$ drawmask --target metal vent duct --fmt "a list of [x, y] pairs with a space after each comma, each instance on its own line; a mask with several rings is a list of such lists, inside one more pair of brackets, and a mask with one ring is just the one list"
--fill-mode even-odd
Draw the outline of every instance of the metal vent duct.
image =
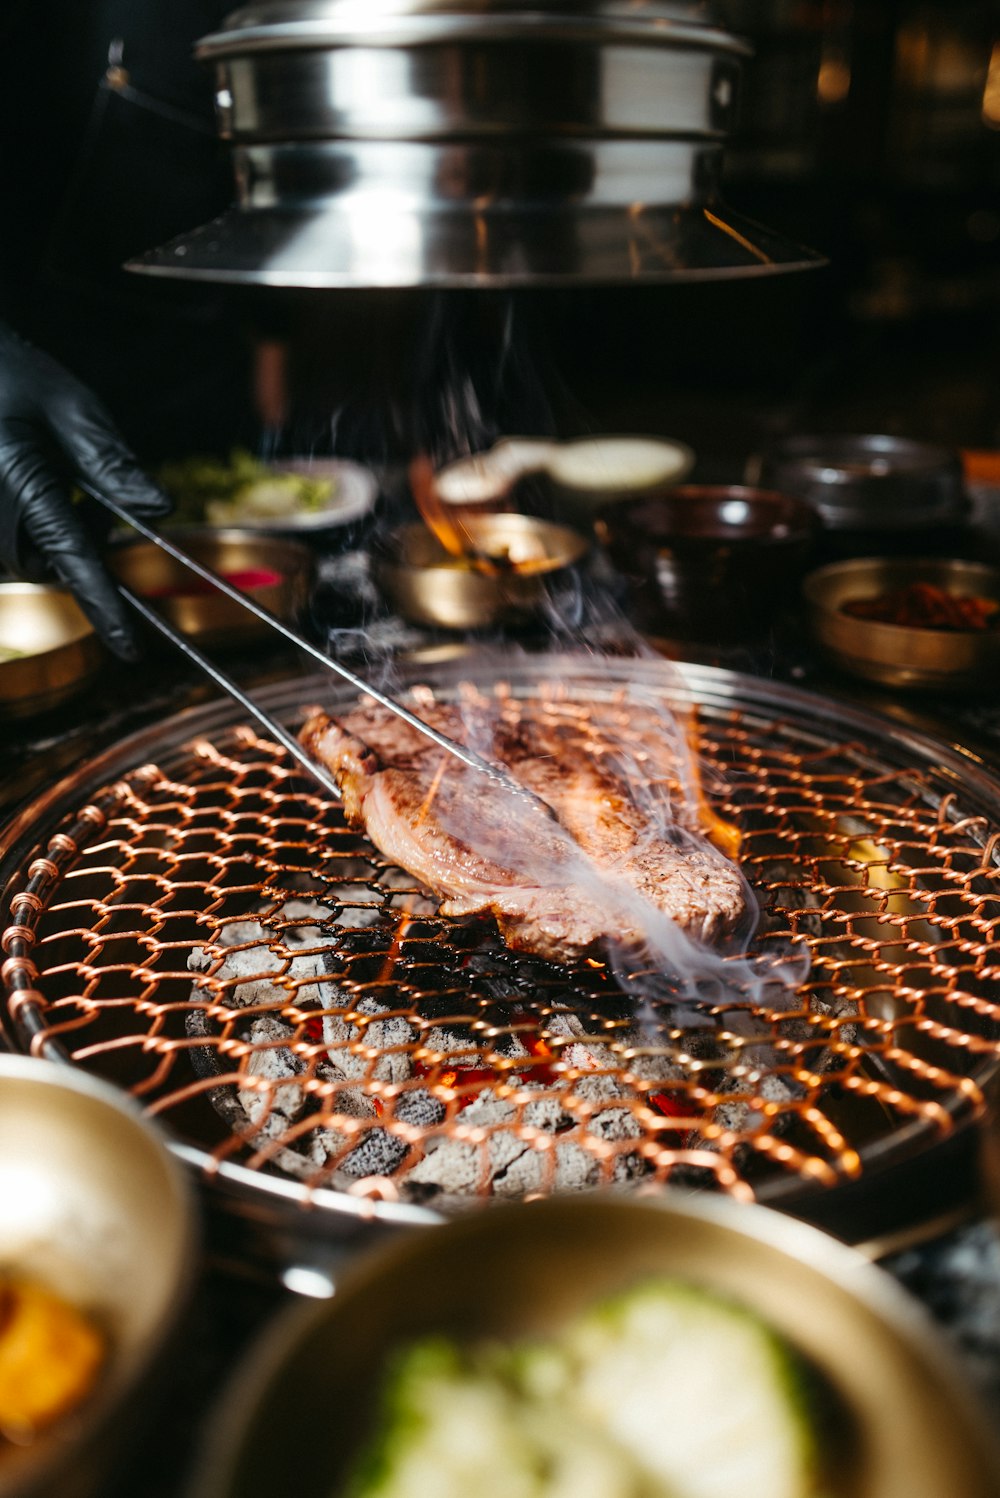
[[713, 22], [703, 6], [651, 0], [582, 0], [533, 6], [506, 0], [267, 0], [235, 12], [195, 53], [215, 67], [219, 130], [232, 144], [238, 198], [222, 217], [136, 259], [129, 269], [156, 275], [301, 287], [452, 286], [646, 282], [765, 274], [820, 264], [820, 257], [731, 212], [718, 197], [723, 144], [734, 120], [740, 64], [749, 47]]

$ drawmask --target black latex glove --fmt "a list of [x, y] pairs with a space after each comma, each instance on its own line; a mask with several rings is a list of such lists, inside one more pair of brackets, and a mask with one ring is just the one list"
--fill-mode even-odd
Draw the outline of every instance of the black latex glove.
[[123, 659], [136, 660], [140, 653], [130, 612], [101, 562], [98, 547], [104, 524], [69, 496], [75, 480], [88, 481], [140, 518], [160, 517], [170, 509], [170, 499], [143, 474], [98, 398], [57, 362], [0, 324], [0, 564], [29, 581], [42, 581], [53, 573], [74, 595], [104, 641]]

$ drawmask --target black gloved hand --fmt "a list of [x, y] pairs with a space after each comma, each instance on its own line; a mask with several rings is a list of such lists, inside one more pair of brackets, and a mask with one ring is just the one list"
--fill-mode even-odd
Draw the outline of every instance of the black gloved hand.
[[117, 655], [131, 661], [141, 654], [128, 609], [100, 560], [95, 531], [83, 508], [68, 497], [74, 480], [89, 481], [129, 511], [144, 519], [163, 515], [170, 509], [170, 499], [143, 474], [98, 398], [57, 362], [0, 324], [0, 563], [27, 580], [40, 581], [53, 573], [75, 596], [99, 634]]

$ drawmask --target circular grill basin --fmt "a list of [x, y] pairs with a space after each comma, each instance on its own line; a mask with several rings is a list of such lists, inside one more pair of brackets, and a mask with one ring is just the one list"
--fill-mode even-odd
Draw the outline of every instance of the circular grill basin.
[[[791, 1013], [743, 995], [705, 1006], [695, 1029], [663, 997], [634, 1002], [596, 961], [564, 966], [508, 953], [488, 920], [447, 920], [415, 878], [390, 865], [278, 747], [245, 725], [229, 702], [194, 710], [125, 740], [28, 805], [8, 830], [4, 862], [7, 1023], [16, 1044], [101, 1074], [129, 1090], [170, 1130], [176, 1150], [210, 1182], [224, 1219], [243, 1223], [235, 1252], [250, 1254], [250, 1222], [272, 1254], [300, 1256], [302, 1241], [340, 1245], [372, 1226], [428, 1221], [473, 1201], [610, 1185], [654, 1193], [667, 1182], [763, 1200], [857, 1238], [940, 1216], [970, 1182], [965, 1152], [1000, 1050], [996, 931], [1000, 915], [1000, 785], [977, 760], [884, 720], [774, 682], [664, 662], [547, 656], [500, 664], [470, 658], [408, 675], [447, 702], [469, 681], [513, 710], [528, 700], [587, 733], [639, 698], [691, 713], [714, 809], [741, 830], [741, 864], [763, 907], [756, 950], [809, 949], [808, 972]], [[269, 687], [259, 698], [282, 722], [295, 726], [311, 702], [344, 709], [351, 699], [326, 676]], [[277, 981], [249, 990], [247, 972]]]

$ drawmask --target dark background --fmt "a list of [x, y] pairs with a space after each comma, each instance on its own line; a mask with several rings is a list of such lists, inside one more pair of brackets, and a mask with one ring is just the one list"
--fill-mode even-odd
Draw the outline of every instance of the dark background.
[[702, 457], [740, 455], [771, 434], [796, 430], [884, 431], [973, 448], [1000, 446], [1000, 6], [983, 0], [733, 0], [725, 7], [732, 27], [753, 39], [756, 54], [744, 71], [740, 129], [727, 154], [727, 198], [734, 207], [828, 256], [826, 270], [773, 278], [609, 294], [563, 297], [560, 325], [581, 395], [609, 429], [639, 425], [690, 440]]

